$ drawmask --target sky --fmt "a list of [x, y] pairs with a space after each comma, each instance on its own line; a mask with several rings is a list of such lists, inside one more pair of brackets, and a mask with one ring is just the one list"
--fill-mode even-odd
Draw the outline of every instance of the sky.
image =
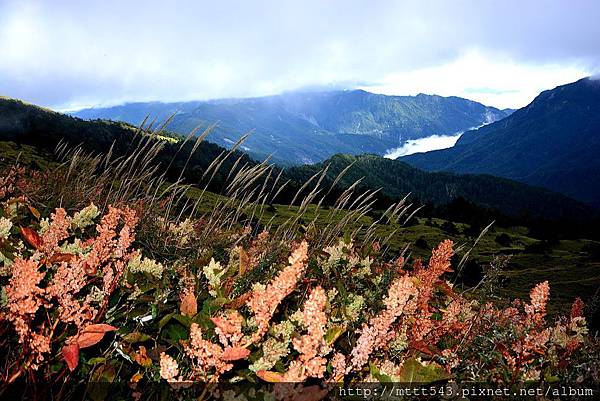
[[172, 101], [269, 95], [306, 88], [360, 88], [378, 93], [404, 95], [423, 93], [465, 97], [492, 106], [517, 108], [527, 104], [541, 91], [600, 72], [600, 2], [594, 0], [412, 1], [324, 0], [220, 1], [22, 0], [0, 0], [0, 94], [61, 110], [152, 100]]

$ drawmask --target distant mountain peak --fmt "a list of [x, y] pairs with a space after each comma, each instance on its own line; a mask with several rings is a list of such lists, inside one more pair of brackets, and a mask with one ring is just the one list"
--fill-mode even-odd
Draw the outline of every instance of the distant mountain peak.
[[408, 140], [434, 135], [452, 134], [487, 122], [505, 117], [507, 112], [462, 98], [446, 98], [436, 95], [390, 96], [371, 93], [363, 89], [337, 89], [325, 91], [296, 91], [274, 96], [252, 98], [170, 103], [137, 103], [108, 108], [98, 108], [79, 111], [73, 115], [87, 119], [99, 118], [124, 121], [137, 125], [147, 116], [163, 120], [177, 113], [168, 128], [181, 134], [186, 134], [199, 125], [219, 124], [207, 139], [222, 146], [231, 147], [230, 141], [252, 131], [246, 143], [253, 157], [261, 158], [274, 152], [277, 163], [296, 164], [321, 161], [337, 153], [359, 154], [368, 152], [383, 155], [391, 148], [396, 148]]

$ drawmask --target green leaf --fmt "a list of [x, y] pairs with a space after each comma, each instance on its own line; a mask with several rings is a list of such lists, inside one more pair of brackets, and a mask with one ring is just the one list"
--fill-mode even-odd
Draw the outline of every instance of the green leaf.
[[560, 381], [560, 378], [557, 376], [553, 375], [549, 372], [546, 372], [544, 375], [544, 380], [549, 383], [554, 383]]
[[330, 346], [335, 343], [336, 340], [345, 332], [346, 328], [345, 326], [341, 325], [335, 325], [328, 329], [328, 330], [325, 335], [325, 339], [326, 343]]
[[202, 311], [192, 318], [192, 322], [197, 323], [203, 330], [207, 330], [214, 327], [214, 323], [211, 320], [211, 315], [207, 314]]
[[176, 313], [174, 312], [171, 313], [166, 315], [159, 321], [159, 326], [158, 324], [159, 330], [163, 328], [173, 317]]
[[414, 358], [409, 358], [403, 364], [400, 372], [399, 381], [405, 383], [417, 383], [424, 384], [448, 379], [452, 377], [440, 366], [436, 362], [431, 362], [425, 365]]
[[211, 306], [215, 308], [219, 308], [225, 304], [229, 302], [229, 300], [225, 297], [218, 297], [212, 301]]
[[94, 357], [85, 362], [86, 364], [91, 365], [95, 365], [100, 363], [104, 363], [108, 360], [106, 358], [102, 357]]
[[93, 373], [88, 383], [87, 392], [93, 401], [102, 401], [106, 399], [108, 394], [108, 390], [110, 386], [107, 386], [106, 383], [112, 383], [116, 376], [116, 372], [115, 367], [109, 364], [105, 364], [98, 367]]
[[131, 344], [140, 342], [144, 342], [149, 340], [152, 338], [148, 335], [140, 332], [133, 332], [128, 334], [123, 337], [124, 341], [125, 341]]
[[177, 321], [183, 325], [187, 328], [189, 328], [190, 327], [192, 323], [192, 319], [190, 317], [179, 314], [174, 314], [172, 317], [173, 319]]
[[186, 340], [188, 337], [188, 329], [184, 326], [179, 323], [171, 322], [165, 326], [162, 332], [162, 337], [168, 340], [171, 340], [171, 344], [178, 344], [180, 340]]

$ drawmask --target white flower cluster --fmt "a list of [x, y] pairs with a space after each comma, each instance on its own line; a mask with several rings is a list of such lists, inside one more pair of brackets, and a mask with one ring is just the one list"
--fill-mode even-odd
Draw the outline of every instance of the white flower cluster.
[[194, 236], [194, 224], [192, 220], [187, 218], [179, 223], [170, 223], [168, 227], [168, 231], [176, 237], [178, 246], [184, 247], [184, 246], [188, 245], [191, 240]]
[[48, 229], [50, 226], [50, 222], [48, 218], [42, 218], [40, 221], [40, 225], [39, 234], [41, 235], [45, 233]]
[[346, 315], [350, 322], [356, 322], [360, 318], [362, 314], [362, 310], [364, 306], [365, 300], [363, 296], [357, 294], [352, 293], [348, 294], [348, 303], [345, 309]]
[[70, 254], [78, 255], [82, 255], [87, 253], [91, 250], [91, 246], [84, 247], [80, 239], [76, 238], [73, 242], [74, 243], [67, 243], [63, 244], [60, 248], [62, 252]]
[[327, 275], [331, 274], [332, 271], [336, 269], [337, 266], [340, 261], [347, 260], [349, 251], [352, 247], [352, 241], [349, 245], [341, 238], [338, 243], [338, 244], [323, 248], [324, 252], [329, 255], [327, 259], [323, 260], [321, 264], [323, 272]]
[[0, 239], [6, 239], [10, 236], [10, 231], [13, 225], [11, 221], [11, 220], [8, 219], [4, 217], [0, 218]]
[[128, 265], [128, 268], [131, 273], [146, 273], [159, 279], [161, 278], [164, 270], [164, 266], [160, 263], [148, 258], [143, 258], [139, 254], [131, 260]]
[[211, 296], [216, 297], [218, 288], [220, 288], [221, 282], [221, 278], [225, 273], [227, 269], [223, 269], [219, 262], [216, 262], [213, 257], [207, 266], [203, 267], [203, 272], [205, 276], [208, 281], [209, 287], [209, 292]]
[[71, 222], [71, 226], [74, 230], [76, 228], [83, 229], [94, 224], [94, 220], [98, 217], [99, 213], [98, 207], [92, 203], [90, 205], [84, 208], [80, 211], [75, 213], [73, 217]]
[[295, 327], [288, 319], [282, 322], [273, 326], [270, 331], [270, 337], [262, 344], [263, 355], [251, 365], [248, 368], [254, 372], [257, 372], [261, 370], [269, 370], [274, 367], [277, 362], [290, 353], [289, 345], [290, 345]]

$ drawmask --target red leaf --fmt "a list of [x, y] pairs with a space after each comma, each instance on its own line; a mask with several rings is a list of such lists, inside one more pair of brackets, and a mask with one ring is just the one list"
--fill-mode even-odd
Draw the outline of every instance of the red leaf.
[[445, 282], [439, 281], [441, 282], [436, 283], [439, 288], [447, 295], [453, 298], [457, 298], [458, 296], [452, 288]]
[[248, 299], [250, 299], [252, 294], [249, 290], [249, 292], [243, 294], [237, 298], [232, 301], [225, 304], [224, 307], [228, 308], [229, 309], [238, 309], [246, 303]]
[[75, 255], [68, 253], [62, 253], [58, 252], [60, 253], [55, 253], [50, 257], [49, 262], [50, 263], [55, 263], [68, 262], [72, 260], [75, 256]]
[[144, 346], [140, 346], [138, 351], [135, 354], [134, 358], [137, 363], [144, 367], [148, 367], [152, 365], [152, 360], [148, 357], [146, 348]]
[[417, 350], [423, 353], [431, 356], [434, 355], [440, 351], [433, 346], [428, 345], [423, 341], [414, 341], [410, 342], [409, 347]]
[[96, 344], [101, 341], [105, 333], [109, 331], [114, 331], [118, 329], [113, 326], [106, 324], [92, 324], [92, 325], [85, 327], [83, 331], [79, 335], [77, 338], [77, 343], [80, 348], [85, 348], [90, 347]]
[[77, 367], [79, 358], [79, 347], [77, 343], [67, 345], [63, 346], [62, 351], [62, 355], [67, 364], [68, 368], [72, 371]]
[[28, 207], [31, 213], [35, 216], [37, 220], [39, 220], [41, 216], [39, 211], [34, 207], [30, 205], [28, 205]]
[[282, 382], [283, 378], [282, 374], [276, 372], [263, 370], [259, 370], [256, 374], [259, 378], [267, 382], [274, 383]]
[[90, 267], [87, 262], [84, 261], [83, 264], [83, 269], [86, 274], [92, 276], [96, 274], [97, 272], [97, 266], [94, 266]]
[[187, 289], [183, 291], [180, 295], [180, 311], [182, 315], [191, 317], [197, 315], [197, 299], [192, 290]]
[[251, 259], [247, 252], [244, 249], [240, 248], [239, 255], [240, 262], [239, 265], [239, 271], [238, 275], [241, 276], [247, 271], [250, 269], [251, 265]]
[[224, 351], [221, 357], [222, 360], [227, 361], [237, 361], [235, 360], [245, 359], [250, 353], [251, 352], [247, 349], [242, 347], [229, 347], [224, 350]]
[[41, 248], [43, 244], [43, 240], [35, 230], [25, 227], [21, 227], [20, 229], [22, 235], [27, 242], [28, 243], [32, 246], [37, 249]]

